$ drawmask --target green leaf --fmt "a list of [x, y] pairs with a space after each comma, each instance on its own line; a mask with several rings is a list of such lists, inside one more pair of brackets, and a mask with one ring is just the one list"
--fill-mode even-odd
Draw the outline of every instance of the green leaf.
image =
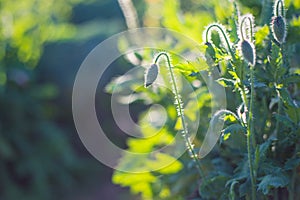
[[243, 184], [240, 185], [239, 190], [239, 196], [242, 197], [246, 196], [247, 194], [249, 195], [250, 193], [249, 188], [251, 188], [251, 181], [249, 177], [249, 174], [246, 180]]
[[270, 31], [269, 32], [269, 28], [266, 24], [265, 26], [261, 27], [256, 31], [255, 36], [255, 46], [261, 47], [263, 46], [263, 42], [267, 37], [268, 36]]
[[222, 137], [224, 141], [228, 140], [231, 135], [234, 134], [244, 134], [245, 132], [245, 128], [239, 124], [233, 124], [229, 126], [223, 130], [223, 132]]
[[112, 179], [113, 183], [118, 184], [119, 184], [124, 187], [126, 187], [130, 186], [130, 189], [132, 193], [137, 194], [141, 193], [144, 198], [151, 198], [153, 195], [151, 187], [151, 184], [155, 182], [157, 178], [149, 172], [145, 173], [129, 173], [117, 171], [115, 171]]
[[280, 173], [265, 175], [267, 176], [262, 177], [260, 182], [258, 185], [258, 190], [263, 191], [261, 192], [265, 195], [269, 194], [271, 189], [274, 188], [284, 187], [288, 185], [289, 183], [289, 178], [285, 173], [281, 172]]
[[282, 78], [282, 82], [285, 86], [286, 85], [293, 83], [299, 83], [300, 81], [300, 74], [290, 74], [285, 76]]
[[235, 81], [231, 79], [221, 78], [217, 80], [218, 83], [224, 87], [234, 87], [235, 83]]
[[226, 190], [225, 185], [227, 181], [229, 178], [228, 176], [220, 175], [219, 175], [206, 180], [206, 181], [201, 184], [199, 190], [200, 196], [204, 198], [205, 199], [219, 199]]
[[285, 108], [285, 111], [286, 113], [290, 120], [291, 119], [295, 125], [299, 122], [300, 116], [300, 109], [299, 107], [295, 108], [297, 107], [289, 107]]
[[236, 181], [233, 181], [230, 186], [230, 193], [229, 194], [230, 200], [238, 200], [239, 199], [236, 191], [236, 185], [240, 182]]
[[[155, 155], [155, 159], [146, 161], [146, 165], [151, 167], [153, 169], [151, 170], [159, 169], [158, 172], [162, 174], [172, 174], [177, 172], [181, 170], [183, 167], [182, 163], [175, 158], [167, 154], [160, 153], [156, 153]], [[161, 166], [163, 166], [166, 165], [165, 167], [161, 168]], [[169, 164], [170, 163], [172, 164]], [[168, 164], [170, 165], [167, 165]]]
[[234, 116], [229, 114], [225, 116], [224, 117], [224, 122], [227, 122], [232, 123], [237, 122], [237, 118]]
[[180, 70], [180, 72], [187, 74], [189, 74], [189, 75], [196, 72], [207, 70], [209, 68], [206, 62], [201, 58], [200, 58], [193, 61], [189, 60], [188, 62], [177, 63], [179, 64], [174, 65], [174, 68]]
[[278, 115], [280, 114], [274, 114], [277, 121], [279, 121], [287, 127], [293, 130], [297, 127], [293, 122], [288, 116]]
[[286, 106], [295, 107], [295, 108], [297, 107], [293, 101], [287, 89], [285, 88], [277, 88], [278, 93], [279, 92], [281, 100], [283, 101]]
[[142, 60], [143, 62], [143, 58], [142, 55], [137, 52], [134, 52], [135, 57], [141, 62]]
[[300, 165], [300, 157], [293, 157], [295, 158], [288, 159], [285, 164], [284, 169], [289, 170], [290, 170], [294, 169]]
[[275, 137], [270, 137], [270, 138], [260, 145], [256, 147], [255, 156], [255, 170], [258, 170], [260, 165], [264, 162], [265, 162], [266, 158], [267, 158], [267, 154], [273, 142], [276, 141]]

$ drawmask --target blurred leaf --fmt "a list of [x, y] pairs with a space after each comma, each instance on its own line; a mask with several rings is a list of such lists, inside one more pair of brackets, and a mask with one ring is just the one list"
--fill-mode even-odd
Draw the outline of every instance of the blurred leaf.
[[269, 32], [269, 27], [266, 25], [262, 27], [257, 30], [255, 34], [255, 45], [261, 47], [263, 46], [263, 42], [267, 37], [268, 36], [270, 31]]
[[221, 78], [216, 81], [221, 85], [225, 87], [234, 87], [235, 83], [235, 81], [231, 79]]
[[229, 139], [231, 135], [236, 134], [245, 134], [245, 130], [246, 131], [244, 127], [239, 124], [234, 124], [230, 125], [226, 128], [223, 130], [222, 139], [225, 141]]
[[289, 179], [287, 175], [282, 172], [279, 173], [267, 175], [261, 178], [261, 180], [259, 184], [258, 185], [258, 190], [262, 191], [265, 195], [269, 193], [270, 189], [275, 188], [284, 187], [289, 183]]
[[207, 199], [218, 199], [225, 191], [225, 187], [224, 187], [229, 178], [230, 177], [220, 175], [212, 178], [208, 179], [203, 183], [200, 185], [199, 192], [201, 197]]

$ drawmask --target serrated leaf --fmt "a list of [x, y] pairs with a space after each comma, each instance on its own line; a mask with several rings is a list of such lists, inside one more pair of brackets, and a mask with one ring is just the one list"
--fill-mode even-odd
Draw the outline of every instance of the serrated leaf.
[[274, 114], [275, 117], [277, 121], [279, 121], [287, 127], [293, 129], [297, 128], [296, 127], [296, 126], [291, 119], [287, 116], [280, 115], [278, 114]]
[[[285, 108], [285, 110], [289, 118], [292, 120], [295, 125], [299, 122], [300, 116], [300, 110], [299, 106], [295, 107], [289, 107]], [[297, 105], [299, 105], [298, 102]]]
[[235, 80], [238, 82], [240, 82], [240, 79], [235, 71], [228, 71], [228, 72], [233, 78]]
[[256, 170], [259, 166], [261, 162], [262, 163], [266, 160], [268, 149], [269, 151], [270, 147], [272, 144], [276, 139], [274, 137], [270, 137], [270, 138], [260, 145], [256, 148], [255, 156], [255, 160]]
[[283, 101], [285, 105], [293, 107], [297, 107], [294, 103], [287, 89], [283, 88], [277, 88], [278, 93], [279, 92], [281, 100]]
[[232, 115], [228, 114], [229, 115], [224, 116], [224, 122], [228, 122], [232, 123], [237, 121], [236, 117]]
[[255, 42], [256, 46], [263, 46], [263, 42], [267, 37], [269, 34], [269, 27], [266, 25], [262, 27], [257, 30], [255, 34]]
[[296, 157], [294, 158], [288, 159], [285, 164], [284, 169], [289, 170], [291, 170], [299, 166], [300, 164], [300, 157]]
[[130, 191], [134, 194], [138, 194], [141, 193], [144, 198], [151, 198], [153, 195], [151, 187], [151, 184], [155, 182], [157, 178], [149, 172], [143, 173], [130, 173], [118, 171], [115, 171], [113, 176], [112, 179], [113, 183], [118, 184], [124, 187], [130, 187]]
[[225, 192], [225, 185], [227, 181], [230, 178], [227, 176], [219, 175], [206, 180], [206, 181], [201, 184], [199, 190], [200, 196], [204, 198], [205, 199], [220, 199], [221, 195]]
[[181, 71], [181, 72], [189, 75], [197, 72], [207, 70], [209, 68], [205, 60], [199, 58], [199, 59], [194, 60], [190, 60], [187, 62], [177, 63], [179, 64], [174, 65], [174, 69], [177, 69]]
[[249, 177], [248, 177], [246, 181], [242, 184], [240, 185], [239, 190], [240, 198], [245, 196], [245, 195], [250, 193], [249, 188], [251, 188], [251, 181]]
[[222, 137], [225, 142], [232, 134], [241, 134], [245, 133], [245, 128], [239, 124], [233, 124], [229, 126], [223, 130], [223, 132]]
[[224, 87], [234, 87], [235, 83], [235, 81], [231, 79], [221, 78], [217, 80], [218, 83]]
[[289, 177], [285, 174], [282, 171], [281, 173], [271, 174], [267, 175], [263, 177], [262, 177], [261, 181], [258, 185], [258, 190], [263, 191], [261, 192], [265, 195], [269, 194], [270, 190], [270, 189], [275, 188], [284, 187], [288, 185], [289, 183]]
[[[149, 169], [152, 170], [160, 169], [157, 171], [162, 174], [172, 174], [177, 172], [182, 169], [183, 166], [181, 162], [180, 162], [175, 158], [167, 154], [160, 153], [156, 153], [155, 155], [155, 159], [146, 161], [146, 165], [153, 169]], [[161, 167], [161, 166], [166, 166], [162, 168]], [[172, 163], [170, 164], [167, 163]]]
[[300, 81], [300, 74], [289, 74], [291, 75], [287, 75], [282, 78], [282, 82], [285, 86], [286, 85], [293, 83], [299, 83]]
[[229, 194], [230, 200], [238, 200], [239, 199], [238, 194], [237, 196], [235, 189], [236, 191], [236, 185], [240, 182], [236, 181], [233, 181], [230, 186], [230, 193]]

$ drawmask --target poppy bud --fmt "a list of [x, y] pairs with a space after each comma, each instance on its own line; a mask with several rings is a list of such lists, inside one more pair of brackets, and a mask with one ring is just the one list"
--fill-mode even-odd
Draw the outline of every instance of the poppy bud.
[[273, 36], [276, 40], [277, 42], [281, 44], [285, 42], [286, 36], [286, 24], [285, 19], [281, 16], [277, 16], [272, 19], [271, 25]]
[[242, 55], [246, 61], [252, 65], [253, 66], [254, 66], [256, 61], [255, 60], [256, 55], [254, 45], [246, 40], [242, 40], [244, 41], [240, 42], [240, 48]]
[[158, 65], [154, 63], [154, 64], [151, 65], [146, 71], [145, 75], [145, 79], [144, 86], [147, 87], [151, 85], [157, 78], [158, 74]]

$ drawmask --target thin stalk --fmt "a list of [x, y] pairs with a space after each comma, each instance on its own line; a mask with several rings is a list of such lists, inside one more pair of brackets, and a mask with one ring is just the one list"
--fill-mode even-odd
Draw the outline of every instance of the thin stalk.
[[[279, 133], [280, 123], [280, 119], [278, 118], [276, 122], [276, 126], [275, 131], [276, 129], [275, 135], [276, 133], [276, 138], [279, 139]], [[277, 113], [279, 116], [282, 110], [282, 103], [280, 99], [279, 98], [278, 107]]]
[[[287, 66], [287, 62], [285, 58], [285, 53], [284, 44], [281, 44], [280, 47], [281, 52], [282, 56], [282, 66], [280, 67], [286, 68]], [[281, 138], [279, 134], [280, 134], [280, 120], [281, 119], [277, 118], [275, 128], [275, 135], [278, 140], [282, 139]], [[277, 95], [279, 100], [278, 104], [277, 113], [279, 115], [280, 115], [282, 111], [282, 108], [283, 106], [281, 101], [279, 91]], [[277, 89], [278, 78], [279, 78], [277, 73], [278, 69], [276, 69], [275, 76], [275, 85]], [[278, 189], [275, 189], [274, 193], [274, 199], [277, 200], [279, 199], [278, 194]], [[282, 5], [281, 5], [283, 9], [283, 3], [284, 2], [278, 1], [276, 5], [276, 13], [278, 16], [278, 8], [279, 2], [281, 2]], [[276, 158], [278, 151], [278, 144], [276, 143], [275, 147], [275, 151], [274, 154]], [[283, 10], [282, 13], [283, 15]]]
[[[277, 7], [275, 7], [276, 9], [276, 13], [275, 11], [276, 16], [283, 16], [284, 18], [284, 4], [282, 0], [278, 0], [275, 6]], [[279, 7], [281, 9], [281, 13], [279, 13]]]
[[219, 30], [222, 34], [224, 38], [228, 49], [232, 58], [235, 59], [235, 57], [231, 47], [228, 39], [226, 34], [222, 28], [217, 24], [213, 24], [209, 26], [206, 31], [206, 42], [208, 42], [208, 35], [210, 31], [210, 29], [215, 27], [215, 28], [219, 29]]
[[245, 39], [244, 35], [243, 30], [242, 28], [245, 21], [248, 20], [250, 24], [250, 36], [249, 38], [252, 43], [253, 39], [253, 24], [252, 19], [248, 16], [247, 16], [243, 18], [241, 22], [240, 29], [242, 40], [246, 40]]
[[253, 143], [254, 145], [254, 135], [253, 116], [253, 110], [254, 92], [254, 73], [253, 66], [251, 66], [250, 69], [251, 90], [250, 103], [249, 113], [248, 120], [247, 125], [248, 123], [247, 130], [247, 146], [249, 165], [250, 172], [251, 184], [252, 200], [255, 200], [256, 198], [256, 179], [254, 171], [252, 155], [251, 154], [252, 150], [251, 147]]
[[201, 177], [204, 177], [204, 175], [201, 168], [202, 168], [200, 162], [197, 158], [198, 158], [197, 155], [194, 150], [193, 145], [190, 140], [190, 139], [186, 123], [183, 110], [181, 96], [179, 95], [178, 88], [176, 82], [175, 77], [172, 66], [170, 60], [168, 53], [162, 52], [156, 56], [155, 63], [156, 64], [161, 56], [165, 56], [167, 61], [168, 68], [169, 74], [170, 72], [171, 82], [172, 86], [174, 95], [175, 95], [175, 99], [177, 106], [177, 113], [178, 115], [181, 119], [183, 130], [182, 129], [182, 134], [186, 143], [186, 145], [188, 149], [191, 156], [195, 162], [197, 166], [198, 171]]
[[286, 54], [287, 54], [286, 50], [285, 43], [282, 43], [280, 46], [282, 58], [282, 67], [285, 68], [289, 68], [289, 65], [288, 60]]
[[[250, 64], [250, 73], [251, 89], [249, 110], [247, 109], [248, 105], [248, 103], [247, 99], [243, 85], [241, 87], [242, 94], [242, 98], [244, 99], [246, 111], [248, 111], [247, 126], [247, 150], [249, 165], [251, 184], [251, 199], [254, 200], [256, 199], [256, 173], [254, 167], [252, 155], [252, 150], [255, 149], [255, 139], [253, 121], [253, 111], [254, 91], [254, 69], [255, 61], [252, 66], [252, 64]], [[245, 21], [248, 20], [250, 25], [250, 29], [249, 40], [251, 43], [253, 40], [253, 22], [251, 17], [246, 15], [242, 18], [241, 23], [239, 28], [241, 40], [245, 40], [244, 31], [244, 27], [243, 29]]]

